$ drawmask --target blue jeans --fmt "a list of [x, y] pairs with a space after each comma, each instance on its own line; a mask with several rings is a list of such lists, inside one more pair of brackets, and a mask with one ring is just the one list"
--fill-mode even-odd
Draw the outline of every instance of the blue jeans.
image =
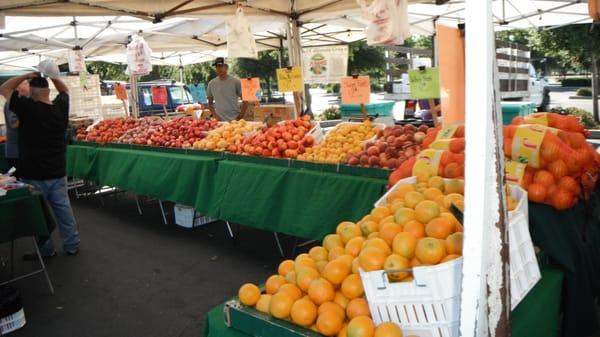
[[[73, 251], [78, 249], [80, 241], [79, 235], [70, 202], [67, 190], [67, 180], [65, 176], [61, 178], [45, 180], [38, 180], [22, 179], [26, 183], [32, 185], [42, 192], [52, 209], [57, 221], [59, 230], [63, 243], [63, 247], [65, 251]], [[41, 245], [40, 250], [43, 256], [52, 255], [55, 251], [52, 239], [50, 237], [46, 242]]]

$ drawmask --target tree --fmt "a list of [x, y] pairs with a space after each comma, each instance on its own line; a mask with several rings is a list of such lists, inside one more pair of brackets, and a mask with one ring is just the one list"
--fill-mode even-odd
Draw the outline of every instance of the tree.
[[86, 63], [86, 67], [88, 72], [92, 74], [97, 74], [101, 80], [109, 80], [128, 81], [129, 77], [126, 73], [126, 65], [122, 64], [116, 64], [98, 61], [91, 61]]
[[231, 73], [236, 75], [241, 78], [254, 77], [258, 77], [266, 83], [267, 87], [267, 95], [270, 100], [271, 96], [271, 84], [276, 78], [276, 69], [279, 68], [279, 64], [278, 51], [274, 50], [266, 51], [259, 52], [258, 59], [240, 58], [232, 62], [231, 69]]
[[372, 78], [379, 78], [384, 75], [385, 69], [385, 59], [383, 47], [372, 47], [367, 45], [365, 41], [360, 41], [349, 44], [348, 75], [368, 75]]

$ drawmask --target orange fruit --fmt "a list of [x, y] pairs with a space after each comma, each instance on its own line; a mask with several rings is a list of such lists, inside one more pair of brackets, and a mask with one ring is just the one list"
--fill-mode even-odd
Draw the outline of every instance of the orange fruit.
[[319, 305], [329, 301], [333, 301], [335, 295], [335, 291], [333, 286], [330, 282], [323, 278], [319, 278], [312, 281], [310, 285], [308, 290], [308, 294], [310, 298], [315, 304]]
[[445, 217], [436, 217], [427, 223], [425, 230], [428, 237], [431, 237], [444, 240], [452, 233], [454, 232], [455, 226]]
[[447, 210], [446, 209], [444, 205], [445, 195], [439, 195], [432, 201], [435, 201], [438, 205], [439, 206], [441, 211]]
[[411, 266], [414, 267], [422, 265], [422, 264], [419, 260], [418, 258], [414, 257], [411, 260]]
[[405, 202], [405, 206], [408, 208], [412, 208], [414, 209], [418, 203], [425, 200], [424, 196], [420, 193], [418, 192], [409, 192], [405, 194], [404, 198]]
[[344, 254], [335, 259], [341, 261], [348, 267], [348, 270], [350, 270], [352, 265], [352, 261], [354, 260], [354, 256], [348, 254]]
[[334, 247], [329, 251], [328, 257], [328, 261], [332, 261], [345, 254], [345, 248], [343, 247], [336, 247], [338, 246]]
[[[402, 269], [407, 269], [411, 268], [410, 260], [405, 257], [395, 254], [391, 254], [393, 255], [388, 256], [384, 263], [384, 270], [389, 271], [397, 270]], [[388, 274], [388, 276], [391, 281], [400, 281], [406, 277], [409, 276], [410, 272], [393, 272]]]
[[272, 295], [268, 294], [264, 294], [260, 296], [260, 298], [256, 304], [256, 309], [261, 312], [269, 314], [270, 312], [269, 313], [270, 302]]
[[543, 186], [548, 187], [555, 184], [555, 180], [554, 176], [548, 171], [546, 170], [538, 170], [535, 174], [533, 180], [533, 182], [537, 184], [541, 184]]
[[327, 260], [328, 256], [328, 250], [321, 246], [315, 246], [310, 249], [308, 254], [313, 260], [319, 262], [317, 261]]
[[357, 237], [352, 239], [346, 243], [345, 249], [345, 253], [356, 257], [359, 254], [363, 244], [365, 240], [363, 237]]
[[354, 259], [352, 263], [351, 270], [353, 274], [359, 274], [359, 268], [360, 266], [358, 257]]
[[365, 271], [371, 271], [378, 270], [382, 269], [386, 258], [387, 258], [387, 254], [381, 250], [377, 248], [364, 248], [359, 255], [358, 260], [359, 258], [359, 264], [361, 268]]
[[258, 301], [260, 299], [261, 293], [260, 289], [255, 285], [251, 283], [246, 283], [239, 288], [238, 295], [239, 299], [242, 304], [249, 306], [254, 306]]
[[416, 257], [424, 264], [433, 265], [437, 264], [444, 258], [446, 254], [445, 247], [445, 241], [434, 238], [423, 238], [418, 241], [415, 252]]
[[336, 247], [343, 247], [343, 242], [340, 236], [336, 234], [330, 234], [326, 236], [325, 235], [322, 246], [329, 251], [333, 248]]
[[395, 200], [389, 207], [392, 214], [396, 214], [395, 213], [398, 209], [406, 207], [403, 200]]
[[439, 205], [435, 202], [431, 200], [424, 200], [415, 206], [415, 211], [414, 215], [416, 220], [424, 224], [439, 216], [440, 212]]
[[294, 261], [289, 259], [281, 262], [278, 267], [278, 274], [285, 277], [289, 272], [294, 271]]
[[316, 268], [316, 262], [315, 260], [311, 258], [309, 254], [304, 253], [297, 256], [294, 262], [295, 262], [295, 271], [297, 271], [302, 268], [305, 267], [312, 268]]
[[382, 239], [390, 246], [391, 246], [394, 238], [398, 233], [402, 232], [403, 228], [403, 226], [399, 225], [394, 222], [389, 222], [384, 224], [380, 227], [379, 236]]
[[417, 238], [409, 232], [402, 232], [397, 234], [394, 238], [392, 245], [393, 253], [404, 257], [410, 259], [414, 257], [417, 242]]
[[413, 275], [409, 275], [409, 276], [405, 278], [400, 282], [410, 282], [414, 281], [414, 279]]
[[325, 312], [330, 311], [337, 313], [342, 320], [345, 320], [345, 312], [343, 308], [341, 306], [334, 302], [325, 302], [318, 307], [318, 315], [320, 315]]
[[373, 322], [370, 317], [366, 316], [359, 316], [354, 318], [348, 323], [347, 332], [348, 337], [373, 337], [375, 330], [375, 326]]
[[393, 192], [388, 196], [388, 201], [391, 200], [395, 200], [400, 199], [405, 197], [406, 193], [411, 192], [416, 190], [416, 185], [412, 184], [401, 184], [394, 187], [395, 188]]
[[375, 248], [379, 249], [385, 253], [387, 255], [391, 254], [391, 250], [390, 245], [387, 244], [383, 239], [379, 238], [374, 238], [366, 240], [363, 244], [363, 249], [368, 248]]
[[343, 327], [338, 333], [337, 337], [347, 337], [347, 327], [346, 323]]
[[346, 298], [351, 300], [359, 297], [363, 296], [364, 292], [363, 284], [359, 275], [355, 274], [350, 274], [352, 275], [347, 276], [342, 283], [341, 288], [340, 287], [342, 293]]
[[404, 225], [403, 231], [411, 234], [418, 239], [418, 238], [422, 238], [425, 237], [425, 226], [421, 223], [415, 220], [411, 220], [413, 221], [410, 221]]
[[350, 272], [350, 267], [344, 261], [338, 260], [333, 260], [328, 263], [325, 267], [321, 275], [335, 286], [340, 285], [346, 277]]
[[337, 334], [341, 330], [343, 326], [343, 319], [339, 315], [339, 314], [334, 311], [326, 311], [319, 315], [316, 323], [318, 332], [326, 336], [333, 336]]
[[302, 291], [295, 285], [290, 283], [286, 283], [280, 287], [278, 293], [281, 292], [287, 292], [294, 300], [295, 301], [301, 298], [303, 295]]
[[300, 299], [293, 303], [290, 311], [290, 315], [293, 322], [299, 325], [306, 327], [312, 325], [315, 321], [317, 317], [317, 309], [316, 305], [307, 299]]
[[397, 210], [394, 214], [394, 222], [400, 225], [403, 225], [410, 221], [415, 219], [414, 210], [411, 208], [404, 207]]
[[294, 302], [293, 298], [286, 292], [279, 292], [273, 295], [270, 300], [269, 311], [271, 315], [277, 318], [282, 319], [286, 318], [289, 316], [292, 306]]
[[379, 223], [376, 221], [371, 220], [360, 223], [360, 227], [363, 236], [367, 236], [373, 232], [377, 232], [379, 227]]
[[292, 272], [288, 272], [285, 276], [285, 279], [287, 283], [296, 284], [296, 277], [297, 279], [296, 272], [294, 271], [290, 271]]
[[283, 276], [279, 275], [271, 275], [267, 280], [265, 284], [265, 290], [267, 294], [273, 294], [277, 293], [280, 287], [281, 286], [286, 283], [286, 279]]
[[370, 317], [370, 313], [368, 303], [364, 297], [360, 297], [351, 300], [348, 304], [346, 310], [346, 316], [350, 319], [360, 316], [366, 316]]
[[379, 223], [379, 227], [381, 228], [381, 226], [387, 223], [394, 222], [394, 216], [392, 212], [392, 215], [389, 215], [381, 220]]
[[442, 212], [441, 214], [440, 212], [440, 217], [444, 217], [448, 219], [454, 226], [454, 231], [457, 232], [462, 231], [462, 226], [454, 216], [454, 215], [448, 212]]
[[455, 179], [449, 179], [444, 181], [444, 191], [446, 194], [457, 193], [463, 195], [464, 193], [464, 182], [463, 180]]
[[329, 261], [327, 260], [323, 260], [325, 261], [318, 261], [317, 264], [317, 270], [319, 273], [319, 274], [323, 271], [325, 266], [326, 266]]
[[339, 235], [341, 238], [344, 245], [353, 238], [362, 236], [361, 228], [357, 225], [351, 224], [349, 224], [342, 229]]
[[396, 324], [392, 322], [384, 322], [375, 328], [374, 337], [403, 337], [403, 333], [400, 327]]
[[438, 176], [434, 176], [428, 179], [428, 186], [432, 188], [435, 188], [443, 192], [444, 186], [444, 180], [442, 177]]
[[342, 230], [347, 226], [350, 225], [356, 225], [352, 222], [346, 221], [342, 221], [336, 228], [336, 234], [340, 235]]
[[445, 241], [445, 247], [448, 254], [456, 254], [460, 255], [462, 254], [463, 244], [463, 233], [461, 232], [457, 232], [448, 236]]
[[370, 214], [373, 220], [373, 221], [378, 222], [382, 220], [384, 218], [390, 215], [391, 215], [389, 209], [386, 207], [377, 207], [373, 209]]
[[337, 290], [333, 302], [337, 304], [345, 310], [350, 300], [339, 290]]
[[458, 258], [462, 256], [461, 255], [455, 254], [450, 254], [443, 258], [440, 262], [441, 263], [447, 262]]
[[439, 196], [443, 196], [443, 192], [440, 189], [432, 187], [431, 187], [424, 189], [423, 196], [424, 196], [426, 200], [434, 201]]
[[367, 239], [378, 238], [379, 236], [379, 232], [377, 231], [375, 232], [370, 233], [367, 237]]
[[300, 269], [296, 274], [296, 283], [297, 285], [302, 291], [307, 292], [309, 288], [312, 281], [317, 279], [321, 276], [317, 270], [310, 268]]

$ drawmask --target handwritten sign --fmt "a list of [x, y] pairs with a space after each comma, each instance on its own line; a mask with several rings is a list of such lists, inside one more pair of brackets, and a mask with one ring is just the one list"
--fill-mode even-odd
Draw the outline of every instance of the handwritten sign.
[[302, 72], [300, 67], [293, 67], [289, 69], [287, 68], [281, 68], [276, 70], [276, 74], [278, 83], [278, 90], [282, 92], [299, 91], [303, 91], [304, 84], [302, 76]]
[[125, 86], [118, 83], [114, 84], [114, 91], [117, 98], [118, 99], [123, 100], [127, 100], [127, 95]]
[[341, 80], [341, 89], [342, 103], [347, 104], [364, 104], [369, 103], [370, 99], [370, 81], [368, 76], [359, 76], [357, 77], [343, 77]]
[[411, 98], [416, 99], [440, 98], [440, 93], [439, 70], [436, 68], [428, 68], [420, 71], [419, 69], [409, 71], [409, 80], [410, 84]]
[[249, 78], [241, 79], [242, 97], [242, 101], [253, 102], [258, 101], [260, 97], [261, 93], [259, 78], [255, 77], [256, 78]]
[[153, 86], [151, 87], [152, 99], [152, 104], [155, 105], [166, 105], [168, 104], [167, 97], [167, 91], [165, 86]]

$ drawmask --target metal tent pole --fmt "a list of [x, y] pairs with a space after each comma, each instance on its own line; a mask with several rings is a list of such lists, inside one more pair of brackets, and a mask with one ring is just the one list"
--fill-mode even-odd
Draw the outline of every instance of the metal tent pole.
[[130, 75], [130, 95], [131, 95], [130, 99], [132, 111], [131, 112], [133, 116], [133, 117], [138, 118], [139, 116], [138, 94], [137, 81], [137, 76], [135, 75]]
[[[301, 38], [299, 28], [298, 20], [295, 18], [290, 18], [288, 22], [287, 32], [289, 61], [290, 66], [296, 66], [302, 68], [301, 49]], [[306, 94], [305, 90], [294, 95], [294, 100], [299, 99], [300, 101], [299, 106], [301, 110], [303, 107], [303, 103], [305, 100], [304, 95]], [[296, 115], [294, 118], [301, 114], [302, 111], [296, 111]]]
[[503, 183], [504, 179], [504, 162], [501, 144], [502, 131], [499, 117], [498, 88], [499, 84], [495, 61], [495, 44], [492, 13], [492, 0], [466, 0], [465, 23], [465, 85], [466, 101], [465, 128], [467, 140], [465, 170], [465, 232], [460, 331], [462, 337], [497, 336], [510, 336], [510, 280], [508, 264], [508, 250], [507, 215]]

